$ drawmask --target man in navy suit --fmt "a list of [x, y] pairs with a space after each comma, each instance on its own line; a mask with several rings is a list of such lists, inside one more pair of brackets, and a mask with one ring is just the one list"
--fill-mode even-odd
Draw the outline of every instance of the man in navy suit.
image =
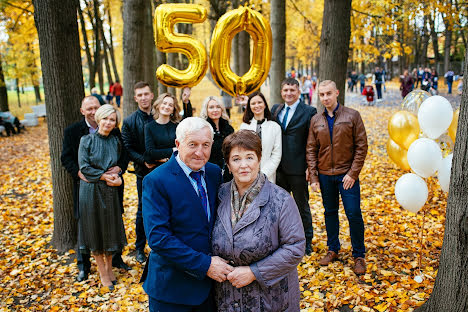
[[143, 287], [149, 297], [149, 311], [215, 311], [213, 298], [210, 294], [213, 280], [223, 282], [233, 269], [224, 259], [211, 255], [211, 234], [215, 219], [216, 211], [217, 190], [222, 182], [222, 176], [219, 167], [207, 162], [210, 156], [213, 139], [213, 129], [207, 121], [197, 117], [190, 117], [183, 120], [176, 129], [176, 146], [178, 151], [173, 154], [170, 160], [147, 175], [143, 181], [143, 219], [145, 232], [151, 251], [142, 279], [144, 283]]
[[287, 191], [292, 193], [300, 213], [306, 238], [306, 254], [310, 255], [312, 251], [311, 244], [313, 236], [312, 218], [308, 202], [309, 200], [308, 184], [307, 180], [306, 147], [310, 123], [312, 117], [317, 112], [314, 107], [306, 105], [300, 101], [300, 95], [299, 84], [297, 80], [293, 78], [287, 78], [282, 82], [281, 89], [281, 95], [285, 103], [283, 104], [277, 104], [272, 107], [272, 112], [275, 120], [282, 127], [282, 158], [277, 170], [277, 174], [276, 183]]

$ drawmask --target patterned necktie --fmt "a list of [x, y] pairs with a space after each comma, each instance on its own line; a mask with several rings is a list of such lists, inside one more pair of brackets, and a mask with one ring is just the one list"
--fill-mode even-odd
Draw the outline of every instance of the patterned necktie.
[[205, 189], [202, 184], [201, 177], [202, 170], [197, 172], [193, 171], [189, 175], [196, 181], [197, 185], [198, 193], [200, 198], [206, 215], [209, 221], [210, 217], [210, 216], [208, 208], [208, 204], [207, 195]]
[[285, 131], [286, 129], [288, 116], [290, 108], [289, 106], [287, 107], [286, 108], [286, 112], [283, 118], [282, 122], [282, 126]]

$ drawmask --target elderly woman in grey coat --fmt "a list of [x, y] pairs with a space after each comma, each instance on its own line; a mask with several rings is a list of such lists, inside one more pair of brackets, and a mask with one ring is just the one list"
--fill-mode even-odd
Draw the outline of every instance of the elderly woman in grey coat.
[[215, 284], [215, 299], [219, 311], [299, 311], [300, 294], [297, 267], [303, 257], [305, 249], [305, 238], [300, 216], [294, 200], [285, 190], [270, 182], [264, 174], [260, 172], [261, 142], [255, 132], [248, 130], [241, 130], [225, 138], [223, 145], [223, 153], [229, 169], [233, 175], [233, 181], [223, 184], [219, 191], [219, 204], [212, 236], [212, 253], [227, 260], [235, 269], [226, 276], [226, 281]]

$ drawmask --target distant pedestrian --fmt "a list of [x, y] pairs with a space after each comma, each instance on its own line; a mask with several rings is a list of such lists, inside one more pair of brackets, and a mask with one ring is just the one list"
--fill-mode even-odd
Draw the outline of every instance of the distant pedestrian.
[[120, 108], [121, 98], [121, 97], [123, 94], [123, 90], [122, 86], [119, 81], [118, 78], [113, 86], [112, 91], [113, 96], [115, 97], [117, 106]]
[[375, 70], [373, 77], [373, 82], [375, 85], [377, 92], [377, 101], [382, 100], [382, 85], [385, 81], [384, 74], [380, 69], [379, 67], [376, 67]]
[[454, 72], [451, 70], [450, 70], [446, 72], [444, 76], [448, 89], [448, 94], [452, 94], [452, 86], [454, 79]]
[[402, 98], [405, 98], [407, 94], [413, 90], [414, 82], [413, 78], [410, 76], [408, 70], [405, 70], [402, 78], [400, 87]]
[[363, 91], [365, 86], [366, 80], [366, 78], [364, 74], [365, 73], [361, 73], [358, 77], [358, 78], [360, 85], [360, 93], [362, 94]]
[[95, 87], [91, 89], [91, 95], [98, 99], [99, 103], [101, 106], [105, 104], [106, 104], [106, 103], [100, 94], [98, 94], [98, 92], [97, 87], [96, 89]]

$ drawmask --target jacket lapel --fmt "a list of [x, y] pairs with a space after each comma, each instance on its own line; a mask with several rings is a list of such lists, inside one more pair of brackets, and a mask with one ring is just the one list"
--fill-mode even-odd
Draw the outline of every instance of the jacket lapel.
[[277, 108], [273, 114], [274, 117], [277, 122], [281, 125], [281, 121], [279, 119], [279, 114], [282, 110], [284, 108], [285, 104], [279, 104]]
[[291, 119], [286, 128], [287, 129], [294, 126], [294, 125], [298, 123], [300, 118], [301, 118], [303, 109], [303, 104], [300, 102], [296, 108], [296, 109]]
[[[198, 209], [203, 215], [203, 220], [208, 223], [208, 220], [200, 199], [200, 198], [191, 183], [188, 177], [187, 177], [175, 158], [176, 152], [171, 157], [167, 164], [171, 166], [173, 174], [179, 177], [177, 180], [180, 184], [180, 190], [189, 190], [186, 195], [192, 197], [191, 199], [194, 207], [198, 207]], [[210, 202], [210, 210], [211, 208], [211, 200]], [[208, 195], [208, 199], [211, 197]]]

